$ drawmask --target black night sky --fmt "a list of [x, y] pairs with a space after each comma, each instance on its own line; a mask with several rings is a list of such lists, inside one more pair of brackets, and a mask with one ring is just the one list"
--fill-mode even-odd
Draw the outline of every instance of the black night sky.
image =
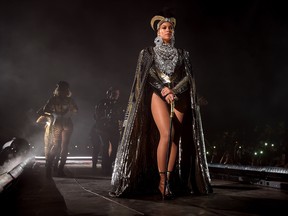
[[59, 80], [67, 80], [71, 85], [71, 90], [79, 108], [79, 113], [74, 119], [75, 127], [72, 144], [83, 146], [87, 144], [89, 131], [93, 123], [93, 112], [95, 103], [103, 97], [110, 86], [117, 86], [122, 90], [121, 98], [124, 104], [127, 100], [134, 76], [138, 54], [142, 48], [153, 45], [155, 35], [150, 26], [150, 18], [165, 6], [174, 8], [177, 21], [175, 46], [189, 51], [192, 59], [198, 92], [208, 100], [208, 105], [202, 107], [203, 128], [208, 138], [226, 129], [248, 128], [258, 124], [275, 124], [280, 121], [287, 122], [287, 108], [288, 88], [286, 87], [288, 79], [288, 53], [288, 23], [286, 7], [278, 1], [217, 1], [199, 0], [183, 1], [179, 0], [153, 1], [141, 1], [51, 0], [20, 1], [2, 0], [0, 4], [0, 128], [1, 140], [14, 136], [26, 137], [30, 142], [42, 142], [43, 138], [34, 122], [37, 116], [35, 112], [48, 100]]

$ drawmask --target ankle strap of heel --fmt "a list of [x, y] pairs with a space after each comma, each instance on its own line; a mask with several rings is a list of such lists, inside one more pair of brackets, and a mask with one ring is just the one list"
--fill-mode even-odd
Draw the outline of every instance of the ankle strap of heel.
[[160, 176], [162, 174], [166, 174], [174, 172], [172, 171], [159, 171]]

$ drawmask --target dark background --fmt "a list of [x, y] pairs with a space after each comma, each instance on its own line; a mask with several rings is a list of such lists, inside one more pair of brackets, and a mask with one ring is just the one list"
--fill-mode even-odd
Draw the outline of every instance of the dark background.
[[26, 137], [34, 146], [43, 147], [43, 129], [35, 124], [36, 112], [52, 94], [58, 80], [67, 80], [71, 85], [71, 90], [79, 108], [79, 113], [74, 119], [75, 127], [71, 144], [83, 149], [88, 143], [88, 133], [93, 123], [93, 112], [95, 103], [103, 97], [110, 86], [118, 86], [121, 90], [121, 101], [126, 104], [134, 76], [138, 54], [142, 48], [153, 45], [155, 35], [150, 26], [151, 17], [165, 6], [173, 8], [177, 19], [176, 32], [176, 47], [185, 49], [190, 52], [195, 74], [198, 93], [207, 99], [208, 105], [202, 107], [202, 118], [206, 139], [211, 140], [224, 130], [237, 129], [249, 130], [256, 125], [268, 124], [273, 125], [287, 120], [287, 74], [288, 64], [287, 60], [288, 36], [286, 8], [280, 1], [216, 1], [200, 0], [183, 1], [179, 0], [153, 1], [143, 1], [57, 0], [14, 1], [10, 0], [1, 0], [0, 7], [0, 125], [1, 142], [13, 136]]

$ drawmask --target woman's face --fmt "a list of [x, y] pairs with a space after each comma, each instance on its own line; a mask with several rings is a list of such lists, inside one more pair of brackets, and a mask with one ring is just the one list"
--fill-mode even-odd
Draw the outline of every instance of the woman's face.
[[160, 26], [158, 30], [158, 37], [159, 35], [162, 39], [164, 43], [170, 43], [172, 37], [174, 33], [174, 29], [172, 24], [169, 22], [163, 22]]

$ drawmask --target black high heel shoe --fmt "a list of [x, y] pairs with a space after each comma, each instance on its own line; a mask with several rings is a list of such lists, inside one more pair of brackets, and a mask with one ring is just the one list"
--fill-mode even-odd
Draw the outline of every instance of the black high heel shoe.
[[167, 171], [169, 172], [159, 172], [160, 176], [160, 181], [159, 186], [158, 188], [162, 196], [162, 200], [171, 200], [175, 198], [175, 197], [170, 188], [170, 184], [169, 179], [167, 174], [172, 172]]

